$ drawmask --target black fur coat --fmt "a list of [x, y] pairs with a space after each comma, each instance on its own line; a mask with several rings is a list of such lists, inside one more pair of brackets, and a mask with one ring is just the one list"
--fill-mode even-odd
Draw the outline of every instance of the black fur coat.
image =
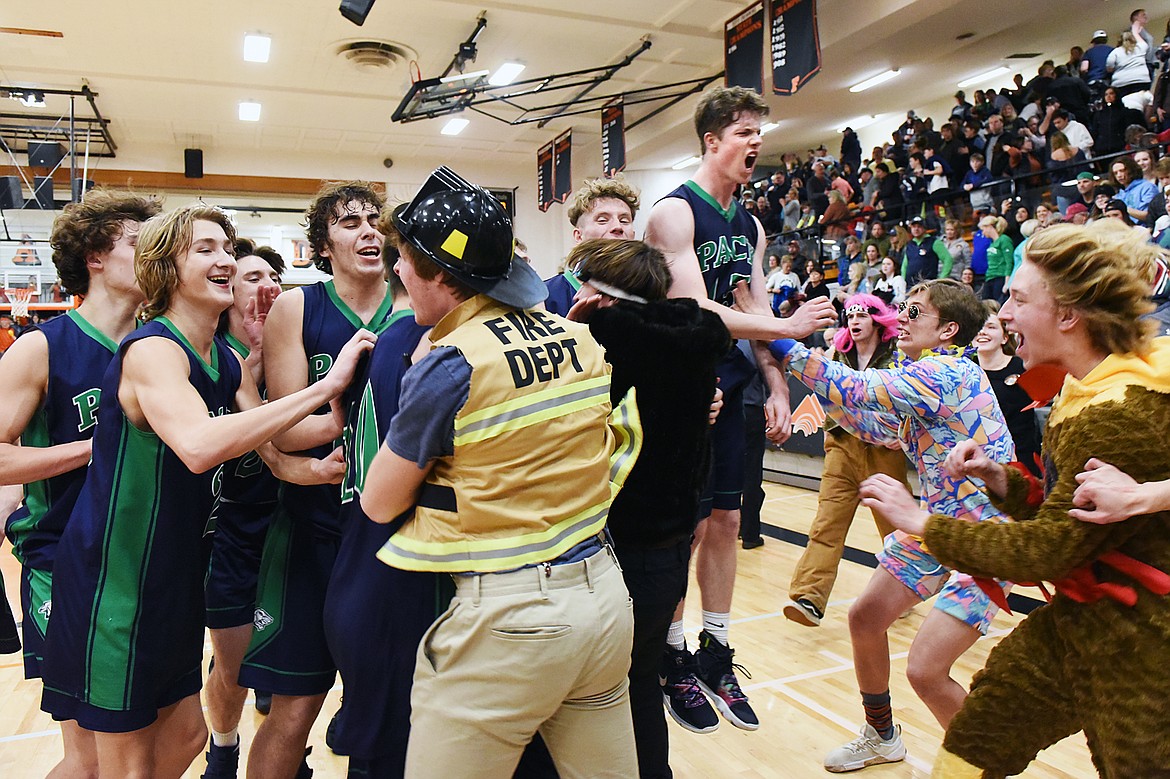
[[708, 412], [716, 385], [715, 367], [734, 345], [728, 331], [716, 313], [704, 310], [692, 299], [673, 299], [642, 304], [623, 302], [595, 311], [588, 322], [592, 335], [606, 350], [606, 359], [612, 366], [611, 396], [616, 402], [632, 387], [636, 388], [637, 404], [643, 428], [643, 447], [636, 464], [611, 508], [608, 525], [616, 543], [646, 547], [664, 546], [688, 538], [696, 525], [699, 499], [709, 471], [710, 455]]

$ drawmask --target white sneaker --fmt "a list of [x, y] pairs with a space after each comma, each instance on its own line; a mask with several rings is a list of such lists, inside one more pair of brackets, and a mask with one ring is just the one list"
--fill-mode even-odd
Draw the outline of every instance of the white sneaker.
[[906, 749], [900, 736], [901, 730], [900, 726], [895, 726], [894, 736], [888, 741], [883, 741], [873, 727], [867, 723], [862, 730], [859, 738], [832, 751], [825, 757], [824, 766], [827, 771], [837, 773], [850, 772], [874, 765], [902, 761], [906, 755]]

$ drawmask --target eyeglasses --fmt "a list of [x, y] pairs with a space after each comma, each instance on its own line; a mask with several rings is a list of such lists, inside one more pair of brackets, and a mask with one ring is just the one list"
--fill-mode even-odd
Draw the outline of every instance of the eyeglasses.
[[937, 318], [941, 318], [937, 315], [931, 314], [925, 312], [916, 304], [909, 304], [902, 302], [898, 304], [899, 315], [905, 312], [909, 321], [914, 321], [923, 316]]

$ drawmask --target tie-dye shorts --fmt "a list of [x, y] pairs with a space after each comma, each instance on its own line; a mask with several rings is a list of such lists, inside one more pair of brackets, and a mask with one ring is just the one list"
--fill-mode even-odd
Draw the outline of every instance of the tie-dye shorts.
[[[970, 575], [955, 572], [943, 565], [924, 548], [921, 541], [900, 531], [896, 531], [885, 538], [883, 549], [876, 555], [880, 566], [924, 600], [938, 594], [934, 607], [985, 634], [998, 608]], [[1000, 583], [1006, 590], [1008, 585]]]

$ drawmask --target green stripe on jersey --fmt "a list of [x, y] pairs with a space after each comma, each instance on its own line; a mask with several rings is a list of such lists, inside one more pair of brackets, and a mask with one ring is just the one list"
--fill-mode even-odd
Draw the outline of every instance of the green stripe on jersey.
[[165, 447], [157, 435], [139, 430], [123, 419], [103, 545], [101, 569], [91, 617], [87, 653], [86, 699], [92, 706], [123, 711], [129, 707], [145, 574], [158, 518]]
[[393, 295], [387, 283], [384, 298], [369, 322], [364, 322], [337, 293], [334, 282], [330, 280], [323, 285], [329, 299], [343, 316], [357, 329], [366, 328], [379, 335], [391, 322], [386, 317], [393, 305]]
[[[48, 480], [38, 480], [24, 485], [24, 502], [29, 516], [9, 524], [8, 531], [13, 541], [13, 555], [25, 566], [24, 543], [28, 533], [33, 531], [44, 517], [52, 504]], [[51, 446], [48, 428], [47, 413], [42, 405], [33, 415], [20, 437], [22, 446], [44, 448]]]
[[213, 341], [210, 352], [211, 360], [210, 364], [202, 358], [199, 352], [195, 349], [187, 338], [177, 326], [164, 316], [159, 316], [154, 319], [163, 324], [196, 358], [205, 372], [213, 382], [218, 382], [220, 376], [218, 352]]

